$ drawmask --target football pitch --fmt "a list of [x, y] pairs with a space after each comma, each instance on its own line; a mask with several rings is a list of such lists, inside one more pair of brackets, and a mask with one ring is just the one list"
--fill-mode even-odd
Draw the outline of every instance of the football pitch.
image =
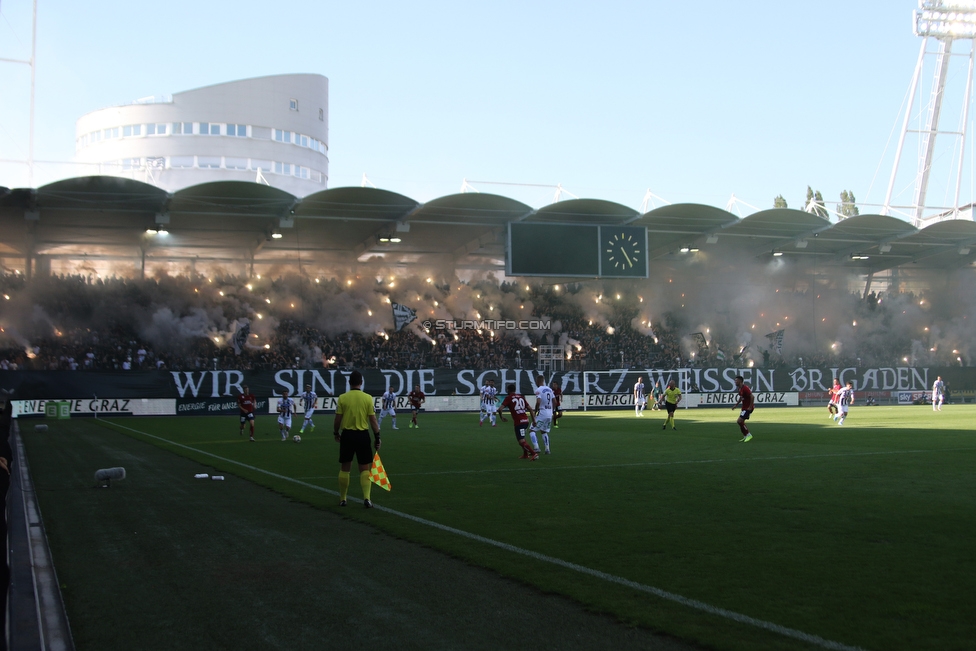
[[[553, 594], [564, 595], [598, 612], [711, 649], [976, 649], [974, 578], [976, 574], [976, 437], [971, 429], [976, 406], [949, 405], [939, 414], [926, 407], [855, 407], [842, 428], [827, 418], [826, 408], [757, 409], [750, 424], [755, 439], [743, 445], [731, 409], [678, 410], [677, 429], [662, 431], [663, 413], [648, 411], [638, 420], [631, 411], [568, 413], [552, 435], [552, 454], [533, 462], [520, 459], [510, 423], [479, 427], [477, 414], [420, 414], [420, 429], [409, 429], [403, 413], [394, 432], [384, 420], [382, 456], [393, 491], [371, 490], [376, 509], [362, 509], [354, 472], [348, 508], [337, 507], [337, 446], [331, 435], [332, 415], [316, 416], [317, 430], [302, 434], [302, 443], [282, 442], [272, 416], [258, 417], [255, 444], [238, 434], [237, 417], [50, 421], [51, 432], [35, 432], [27, 420], [20, 424], [60, 579], [73, 575], [71, 529], [51, 520], [59, 516], [57, 478], [47, 468], [70, 440], [58, 435], [59, 427], [89, 438], [127, 436], [198, 463], [198, 471], [230, 475], [485, 568]], [[92, 626], [72, 608], [84, 599], [82, 588], [72, 584], [65, 597], [72, 625]], [[104, 466], [128, 464], [126, 458], [105, 459]], [[130, 468], [127, 483], [137, 485], [140, 476]], [[158, 553], [147, 540], [145, 553]], [[213, 617], [234, 617], [222, 610]]]

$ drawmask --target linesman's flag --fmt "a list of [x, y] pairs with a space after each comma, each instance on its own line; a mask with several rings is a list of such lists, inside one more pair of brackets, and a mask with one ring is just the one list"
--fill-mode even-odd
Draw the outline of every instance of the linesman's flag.
[[397, 303], [392, 303], [395, 331], [399, 332], [404, 327], [416, 319], [416, 310], [404, 305]]
[[370, 469], [370, 481], [386, 491], [391, 491], [391, 485], [378, 453], [379, 452], [375, 453], [372, 465]]
[[770, 340], [770, 345], [774, 347], [778, 354], [782, 354], [782, 347], [785, 329], [781, 329], [780, 330], [767, 334], [766, 338]]

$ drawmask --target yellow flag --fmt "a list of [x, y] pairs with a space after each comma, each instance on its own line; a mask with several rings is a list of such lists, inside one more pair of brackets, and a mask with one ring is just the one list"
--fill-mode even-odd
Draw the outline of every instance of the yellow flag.
[[391, 491], [391, 485], [381, 461], [379, 454], [375, 453], [372, 465], [370, 469], [370, 481], [386, 491]]

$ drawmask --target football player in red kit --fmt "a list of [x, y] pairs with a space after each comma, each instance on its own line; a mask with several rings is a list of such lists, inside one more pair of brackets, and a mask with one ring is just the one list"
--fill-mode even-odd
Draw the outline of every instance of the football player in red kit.
[[525, 432], [530, 423], [531, 414], [525, 397], [517, 392], [514, 384], [508, 384], [506, 388], [507, 394], [501, 405], [508, 408], [513, 418], [516, 438], [523, 451], [522, 459], [538, 460], [539, 456], [525, 440]]
[[828, 405], [828, 417], [833, 418], [838, 414], [839, 408], [840, 394], [843, 388], [837, 378], [833, 378], [833, 385], [827, 392], [829, 400]]
[[420, 390], [420, 386], [418, 385], [407, 395], [412, 411], [412, 417], [411, 422], [407, 424], [409, 428], [419, 428], [419, 424], [417, 422], [417, 416], [422, 405], [425, 401], [425, 394]]
[[249, 391], [249, 386], [242, 386], [243, 392], [237, 397], [240, 413], [240, 435], [243, 435], [244, 431], [245, 423], [249, 421], [250, 425], [250, 441], [255, 441], [254, 436], [254, 423], [256, 403], [256, 398]]
[[740, 442], [747, 442], [752, 440], [753, 436], [750, 432], [745, 423], [750, 417], [754, 409], [754, 400], [752, 392], [749, 386], [745, 384], [743, 376], [736, 376], [734, 380], [738, 395], [738, 400], [732, 409], [739, 409], [741, 405], [740, 414], [737, 423], [743, 436]]

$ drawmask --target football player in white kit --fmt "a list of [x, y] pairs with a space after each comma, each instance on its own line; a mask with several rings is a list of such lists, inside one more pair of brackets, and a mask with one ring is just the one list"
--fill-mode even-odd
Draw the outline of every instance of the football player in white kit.
[[529, 433], [533, 448], [536, 453], [540, 452], [536, 431], [542, 432], [545, 454], [550, 454], [550, 442], [549, 435], [552, 423], [553, 410], [555, 401], [555, 395], [551, 388], [545, 383], [545, 378], [539, 374], [536, 378], [536, 386], [535, 393], [537, 400], [534, 411], [535, 415], [534, 422]]
[[378, 419], [379, 426], [382, 427], [382, 421], [385, 416], [390, 416], [392, 419], [392, 429], [397, 430], [396, 421], [396, 413], [395, 409], [397, 396], [389, 387], [381, 396], [381, 410]]
[[937, 378], [933, 385], [932, 394], [932, 403], [933, 411], [941, 411], [945, 395], [945, 385], [940, 375]]
[[483, 425], [485, 418], [489, 418], [490, 423], [492, 427], [496, 427], [496, 414], [497, 410], [496, 406], [497, 390], [494, 386], [494, 380], [487, 380], [485, 385], [481, 387], [480, 392], [481, 398], [479, 427]]
[[838, 421], [838, 425], [843, 425], [845, 420], [848, 415], [850, 406], [854, 403], [854, 395], [853, 382], [849, 380], [844, 387], [838, 392], [840, 413], [834, 417], [834, 420]]
[[642, 377], [638, 377], [633, 389], [634, 402], [635, 406], [635, 417], [643, 417], [643, 412], [646, 406], [647, 400], [645, 392], [645, 386]]
[[286, 388], [282, 393], [282, 398], [279, 399], [277, 408], [279, 429], [282, 437], [282, 441], [286, 441], [289, 433], [292, 422], [292, 414], [295, 404], [293, 399], [289, 398], [289, 392]]
[[299, 432], [303, 434], [307, 426], [310, 430], [314, 430], [315, 426], [312, 420], [316, 406], [317, 398], [317, 394], [313, 391], [311, 384], [305, 384], [305, 391], [301, 396], [303, 403], [304, 411], [305, 409], [303, 424]]

